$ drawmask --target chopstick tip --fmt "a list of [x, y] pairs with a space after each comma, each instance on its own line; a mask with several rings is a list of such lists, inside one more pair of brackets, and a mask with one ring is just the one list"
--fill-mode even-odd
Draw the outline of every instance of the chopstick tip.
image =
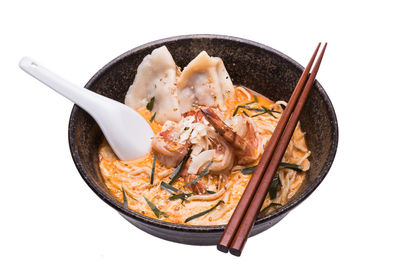
[[229, 252], [233, 255], [239, 257], [241, 256], [241, 251], [237, 249], [231, 248], [230, 247]]
[[229, 249], [227, 249], [229, 248], [225, 246], [220, 244], [217, 244], [217, 249], [222, 252], [225, 253], [227, 253]]

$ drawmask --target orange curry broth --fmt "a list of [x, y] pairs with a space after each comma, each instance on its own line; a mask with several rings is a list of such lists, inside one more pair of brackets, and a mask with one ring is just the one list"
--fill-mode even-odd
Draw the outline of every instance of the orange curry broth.
[[[152, 151], [146, 155], [138, 159], [130, 161], [119, 161], [105, 140], [104, 140], [100, 147], [99, 159], [100, 163], [100, 168], [107, 186], [115, 197], [121, 202], [123, 202], [123, 196], [121, 186], [123, 179], [136, 179], [136, 177], [129, 176], [129, 168], [133, 166], [146, 166], [151, 168], [154, 155]], [[202, 225], [206, 225], [226, 224], [238, 202], [252, 174], [245, 175], [231, 172], [227, 180], [231, 182], [229, 198], [227, 200], [231, 204], [229, 209], [223, 210], [222, 214], [205, 215], [201, 218], [188, 222], [188, 224]], [[190, 203], [180, 204], [180, 200], [174, 200], [179, 202], [173, 213], [167, 218], [158, 218], [166, 221], [183, 224], [186, 218], [190, 216], [210, 208], [224, 197], [205, 203], [208, 205], [194, 205]], [[164, 203], [171, 195], [160, 187], [160, 181], [169, 182], [169, 175], [159, 180], [155, 181], [153, 185], [150, 185], [150, 176], [137, 186], [143, 188], [141, 192], [146, 194], [146, 190], [152, 190], [154, 196], [147, 197], [162, 211], [169, 205], [173, 205], [173, 201], [168, 204]], [[235, 86], [235, 97], [229, 99], [225, 102], [227, 109], [223, 112], [225, 119], [231, 118], [237, 106], [251, 102], [254, 98], [253, 91], [246, 91], [250, 94], [251, 98]], [[147, 206], [143, 204], [138, 206], [135, 200], [141, 193], [133, 193], [126, 187], [124, 190], [127, 196], [128, 204], [129, 208], [144, 215], [154, 218], [157, 218], [152, 210]], [[253, 104], [252, 107], [259, 108], [263, 106], [270, 109], [276, 103], [257, 93], [258, 103]], [[298, 173], [293, 181], [294, 187], [289, 189], [294, 192], [297, 191], [305, 177], [305, 173]], [[172, 172], [174, 168], [168, 168], [156, 161], [155, 169], [155, 173]], [[149, 122], [153, 114], [145, 108], [136, 111]], [[156, 136], [161, 130], [163, 126], [159, 123], [154, 121], [149, 123]], [[183, 179], [177, 179], [173, 186], [180, 189], [184, 184]], [[245, 110], [246, 113], [251, 116], [260, 112]], [[211, 183], [215, 185], [219, 183], [218, 178], [212, 178]], [[126, 171], [116, 168], [114, 164], [120, 164], [121, 168], [127, 167]], [[294, 135], [302, 133], [299, 127], [295, 131]], [[190, 209], [186, 212], [181, 211], [190, 205]], [[239, 109], [238, 114], [243, 113], [243, 109]], [[277, 111], [283, 111], [283, 110], [274, 106]], [[256, 165], [258, 161], [250, 165]], [[302, 141], [305, 146], [304, 137]], [[163, 202], [163, 204], [158, 203]]]

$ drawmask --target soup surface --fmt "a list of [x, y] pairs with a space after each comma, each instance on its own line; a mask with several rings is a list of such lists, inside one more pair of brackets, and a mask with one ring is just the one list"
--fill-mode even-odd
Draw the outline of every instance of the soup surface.
[[[241, 86], [233, 86], [221, 60], [201, 53], [182, 72], [174, 64], [166, 47], [155, 50], [143, 60], [133, 84], [127, 94], [126, 104], [131, 106], [149, 122], [155, 134], [152, 144], [152, 151], [141, 158], [130, 161], [120, 161], [104, 139], [99, 150], [99, 159], [100, 169], [107, 186], [115, 198], [134, 211], [150, 217], [178, 224], [199, 225], [216, 225], [227, 224], [270, 138], [286, 105], [284, 101], [273, 102], [267, 98]], [[308, 159], [310, 152], [306, 146], [305, 135], [298, 123], [276, 175], [271, 183], [269, 191], [260, 212], [260, 217], [287, 203], [299, 189], [310, 166]], [[156, 67], [150, 64], [167, 55], [165, 69], [159, 70], [160, 75], [151, 78], [140, 76], [147, 73], [157, 74]], [[206, 71], [195, 65], [202, 60], [206, 62]], [[215, 84], [216, 79], [222, 79], [219, 83]], [[201, 75], [207, 75], [205, 80]]]

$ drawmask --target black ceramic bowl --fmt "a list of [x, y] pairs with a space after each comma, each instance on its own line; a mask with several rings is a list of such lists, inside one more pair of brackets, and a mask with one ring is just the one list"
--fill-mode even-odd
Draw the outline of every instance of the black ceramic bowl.
[[[302, 72], [303, 67], [287, 56], [267, 46], [255, 42], [233, 37], [212, 35], [191, 35], [174, 37], [153, 42], [138, 47], [123, 54], [110, 62], [92, 77], [85, 87], [107, 97], [123, 102], [124, 97], [135, 76], [137, 68], [145, 56], [154, 49], [163, 45], [167, 46], [178, 66], [185, 66], [203, 49], [211, 55], [221, 57], [235, 85], [243, 85], [256, 91], [274, 100], [288, 100]], [[116, 210], [126, 219], [137, 227], [151, 234], [167, 240], [188, 244], [203, 245], [211, 245], [216, 244], [225, 226], [192, 226], [169, 223], [150, 218], [126, 208], [114, 198], [105, 185], [98, 164], [98, 149], [103, 136], [97, 124], [87, 113], [75, 105], [71, 114], [69, 128], [69, 141], [71, 153], [76, 166], [84, 180], [99, 197]], [[291, 210], [299, 204], [312, 193], [325, 177], [334, 159], [338, 142], [338, 127], [334, 109], [326, 93], [320, 84], [316, 81], [301, 116], [302, 129], [307, 133], [306, 140], [309, 148], [312, 152], [310, 157], [311, 167], [301, 188], [289, 203], [262, 218], [258, 218], [252, 230], [251, 235], [257, 234], [269, 228], [278, 222]]]

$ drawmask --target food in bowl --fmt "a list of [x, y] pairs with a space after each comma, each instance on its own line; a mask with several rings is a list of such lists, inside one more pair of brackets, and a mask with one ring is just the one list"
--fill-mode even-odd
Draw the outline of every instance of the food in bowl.
[[[99, 163], [101, 172], [107, 186], [114, 196], [127, 207], [144, 215], [173, 223], [193, 225], [222, 225], [228, 222], [261, 156], [277, 124], [286, 103], [282, 101], [275, 102], [242, 86], [234, 86], [221, 58], [209, 56], [204, 50], [181, 71], [166, 47], [162, 46], [145, 57], [138, 68], [136, 76], [126, 95], [125, 104], [131, 107], [148, 120], [155, 134], [152, 143], [152, 151], [143, 157], [132, 161], [120, 161], [104, 139], [99, 151]], [[259, 215], [264, 215], [285, 204], [291, 199], [300, 187], [310, 166], [308, 158], [310, 154], [305, 141], [305, 134], [298, 123], [279, 169], [272, 183]]]

